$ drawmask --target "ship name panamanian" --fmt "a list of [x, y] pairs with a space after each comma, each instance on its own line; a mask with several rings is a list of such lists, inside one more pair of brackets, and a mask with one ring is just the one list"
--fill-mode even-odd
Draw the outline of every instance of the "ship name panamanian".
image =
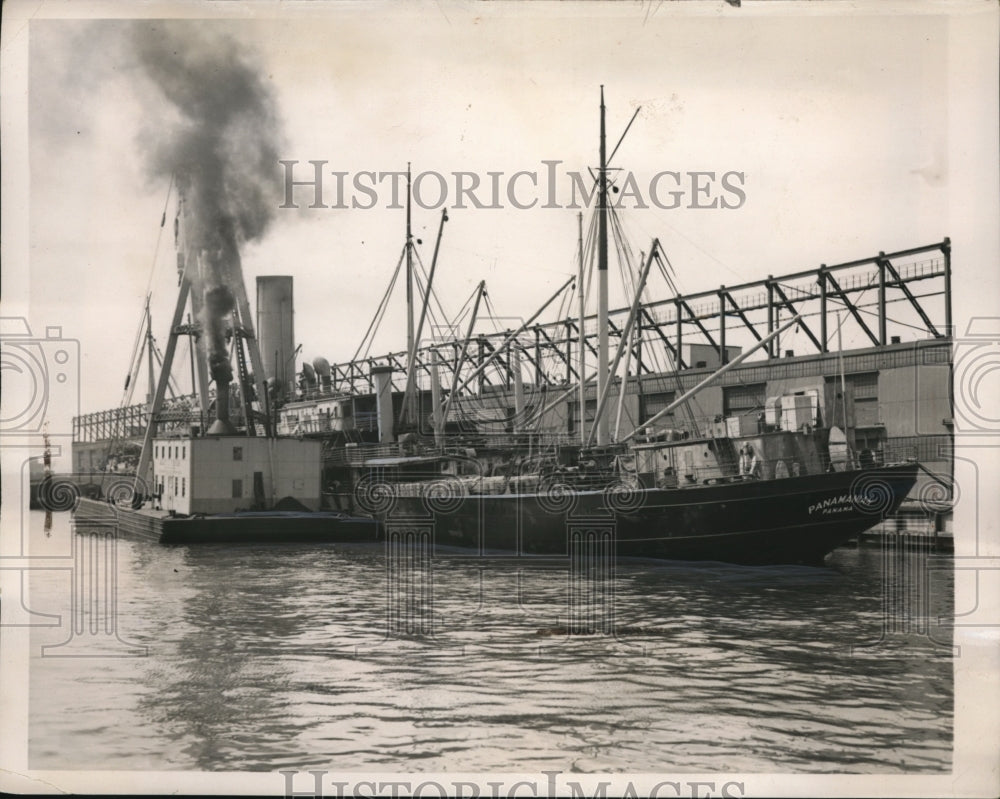
[[860, 505], [864, 505], [869, 504], [869, 500], [862, 495], [853, 496], [849, 493], [845, 493], [840, 495], [824, 499], [810, 505], [807, 512], [811, 515], [817, 512], [824, 514], [828, 514], [849, 512], [856, 509]]

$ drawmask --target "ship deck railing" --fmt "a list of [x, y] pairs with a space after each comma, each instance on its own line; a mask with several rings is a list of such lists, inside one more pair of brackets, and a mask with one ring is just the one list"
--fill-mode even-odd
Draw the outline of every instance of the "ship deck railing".
[[421, 441], [410, 443], [349, 443], [345, 446], [332, 449], [325, 454], [325, 464], [330, 465], [342, 465], [361, 466], [369, 459], [411, 455], [439, 457], [457, 456], [465, 458], [475, 457], [475, 453], [485, 451], [509, 451], [519, 455], [534, 454], [541, 452], [554, 452], [557, 446], [577, 444], [579, 439], [568, 434], [531, 434], [530, 439], [525, 435], [523, 441], [518, 441], [518, 434], [465, 434], [446, 438], [445, 443], [439, 446]]

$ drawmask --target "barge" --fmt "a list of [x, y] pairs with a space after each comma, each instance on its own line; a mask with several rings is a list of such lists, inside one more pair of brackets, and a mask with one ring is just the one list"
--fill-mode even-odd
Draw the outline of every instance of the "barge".
[[72, 520], [77, 531], [114, 529], [121, 536], [150, 543], [167, 545], [275, 543], [370, 543], [382, 540], [381, 525], [375, 520], [333, 511], [252, 511], [207, 515], [200, 514], [184, 515], [162, 510], [121, 506], [112, 501], [80, 497]]

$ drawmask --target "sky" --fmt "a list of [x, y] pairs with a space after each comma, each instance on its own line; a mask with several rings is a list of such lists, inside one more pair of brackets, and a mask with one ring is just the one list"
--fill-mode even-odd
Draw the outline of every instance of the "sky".
[[[118, 405], [147, 289], [152, 291], [153, 328], [162, 349], [176, 296], [172, 233], [159, 227], [165, 207], [172, 214], [168, 176], [153, 169], [151, 153], [178, 125], [177, 113], [141, 65], [134, 46], [140, 31], [223, 42], [256, 70], [277, 114], [271, 144], [282, 160], [297, 161], [295, 180], [311, 178], [310, 160], [325, 161], [324, 201], [335, 205], [334, 173], [413, 171], [447, 176], [449, 213], [434, 282], [447, 312], [454, 314], [484, 278], [493, 307], [509, 327], [533, 313], [576, 269], [577, 211], [570, 207], [570, 177], [597, 166], [599, 91], [605, 86], [609, 150], [640, 109], [612, 164], [632, 173], [649, 209], [626, 207], [621, 215], [636, 253], [658, 236], [686, 294], [953, 238], [956, 275], [995, 274], [987, 267], [998, 242], [988, 205], [996, 205], [995, 69], [989, 72], [991, 27], [975, 23], [981, 3], [952, 4], [950, 14], [928, 13], [926, 5], [873, 4], [852, 15], [805, 6], [617, 3], [419, 3], [412, 6], [344, 2], [277, 16], [258, 4], [241, 13], [194, 5], [206, 19], [193, 23], [156, 21], [186, 6], [150, 6], [146, 21], [97, 19], [44, 4], [16, 40], [25, 44], [28, 209], [26, 272], [13, 288], [36, 332], [54, 324], [80, 343], [80, 412]], [[277, 164], [269, 177], [273, 218], [263, 235], [240, 246], [250, 301], [258, 274], [294, 275], [296, 338], [307, 358], [350, 359], [392, 276], [404, 242], [405, 217], [383, 182], [374, 208], [309, 208], [310, 188], [295, 189], [299, 209], [283, 208], [283, 173]], [[540, 174], [542, 189], [521, 179], [518, 192], [537, 206], [514, 209], [501, 188], [502, 208], [455, 208], [454, 172], [504, 172], [504, 181], [520, 169]], [[400, 283], [371, 353], [405, 348], [404, 302]], [[663, 171], [679, 172], [688, 183], [679, 209], [652, 207], [649, 180]], [[429, 267], [441, 210], [414, 207], [413, 224], [423, 262]], [[713, 172], [712, 193], [739, 207], [694, 208], [688, 174]], [[556, 161], [556, 207], [546, 209], [545, 161]], [[737, 173], [742, 196], [720, 188], [723, 173]], [[613, 276], [611, 307], [629, 302]], [[437, 193], [433, 175], [422, 186], [428, 207]], [[665, 285], [653, 284], [653, 296], [669, 297]]]

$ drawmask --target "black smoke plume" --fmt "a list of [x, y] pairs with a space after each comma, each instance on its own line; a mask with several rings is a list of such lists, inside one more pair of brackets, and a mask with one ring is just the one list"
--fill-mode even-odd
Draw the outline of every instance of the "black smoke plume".
[[205, 301], [204, 312], [206, 319], [205, 331], [208, 338], [209, 365], [212, 377], [218, 384], [232, 382], [232, 368], [228, 355], [225, 319], [235, 306], [235, 300], [229, 288], [225, 286], [216, 286], [205, 292]]
[[144, 135], [149, 167], [155, 176], [172, 177], [185, 205], [184, 230], [190, 253], [201, 253], [202, 273], [193, 286], [204, 298], [202, 325], [206, 333], [212, 377], [218, 382], [232, 379], [226, 342], [227, 319], [234, 307], [234, 289], [242, 278], [239, 252], [242, 244], [262, 237], [280, 200], [276, 195], [279, 185], [277, 171], [281, 136], [274, 96], [250, 57], [233, 39], [216, 31], [211, 22], [145, 21], [134, 23], [132, 40], [142, 73], [150, 80], [162, 102]]

